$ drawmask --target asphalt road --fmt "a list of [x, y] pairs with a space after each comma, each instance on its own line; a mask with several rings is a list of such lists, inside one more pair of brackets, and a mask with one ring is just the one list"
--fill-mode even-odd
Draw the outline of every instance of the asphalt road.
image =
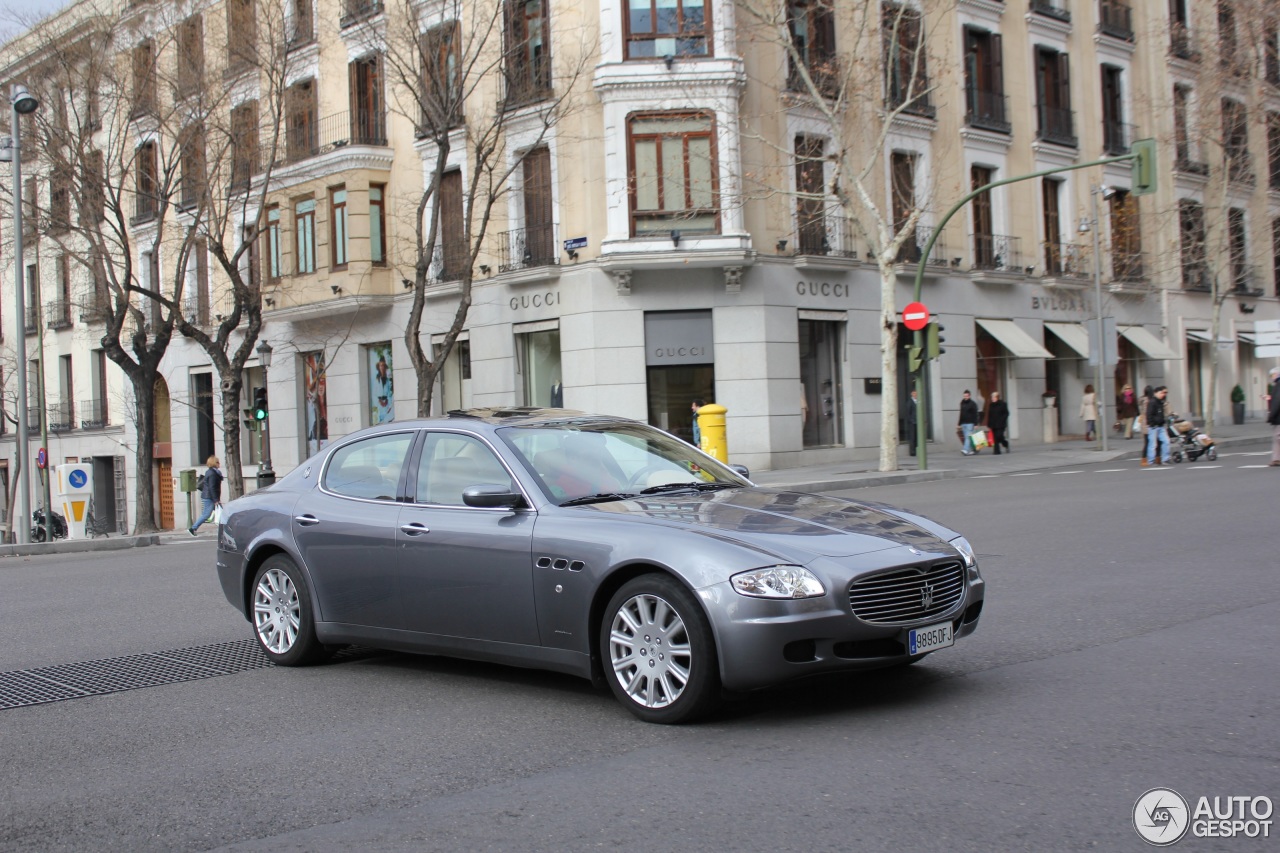
[[[573, 677], [388, 653], [304, 670], [267, 669], [0, 712], [0, 849], [7, 850], [742, 850], [939, 851], [1147, 849], [1131, 826], [1133, 802], [1148, 788], [1167, 785], [1187, 796], [1280, 795], [1276, 697], [1280, 694], [1276, 511], [1280, 471], [1254, 467], [1267, 458], [1233, 453], [1218, 461], [1143, 471], [1132, 462], [863, 490], [846, 494], [918, 509], [965, 533], [977, 548], [989, 591], [977, 634], [905, 671], [789, 685], [736, 703], [708, 723], [674, 728], [639, 724], [610, 696]], [[248, 637], [248, 625], [221, 599], [207, 542], [67, 559], [13, 558], [0, 561], [0, 672], [213, 643]], [[1271, 840], [1184, 838], [1178, 850], [1277, 849]]]

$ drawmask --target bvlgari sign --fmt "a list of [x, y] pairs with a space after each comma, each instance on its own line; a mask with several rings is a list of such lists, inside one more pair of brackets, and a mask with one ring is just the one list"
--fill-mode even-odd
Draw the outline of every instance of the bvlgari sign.
[[649, 312], [645, 314], [645, 341], [647, 366], [709, 364], [714, 362], [712, 315], [710, 310], [691, 311]]

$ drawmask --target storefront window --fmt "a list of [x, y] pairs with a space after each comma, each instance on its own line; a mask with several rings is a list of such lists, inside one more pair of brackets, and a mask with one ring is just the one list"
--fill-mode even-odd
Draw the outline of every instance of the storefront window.
[[394, 407], [395, 400], [392, 368], [393, 364], [392, 351], [390, 341], [366, 346], [367, 374], [369, 381], [369, 424], [373, 425], [395, 421]]
[[521, 405], [558, 408], [563, 407], [563, 392], [561, 370], [560, 332], [558, 328], [516, 333], [517, 368], [522, 396]]
[[648, 419], [650, 424], [689, 442], [693, 439], [693, 422], [692, 405], [697, 399], [706, 404], [714, 402], [714, 356], [712, 314], [710, 310], [694, 311], [650, 312], [645, 314], [645, 334], [647, 373]]
[[326, 368], [324, 353], [319, 351], [302, 354], [305, 403], [305, 425], [306, 454], [309, 458], [328, 444], [327, 393]]
[[[469, 340], [459, 339], [455, 344], [440, 372], [440, 398], [443, 413], [471, 407], [471, 357]], [[435, 358], [440, 358], [441, 348], [438, 343], [435, 347]]]
[[803, 424], [803, 443], [805, 447], [843, 445], [842, 402], [843, 376], [842, 323], [819, 320], [799, 320], [799, 330], [801, 411]]
[[980, 409], [984, 407], [993, 391], [999, 391], [1002, 397], [1007, 399], [1004, 384], [1004, 354], [1001, 342], [980, 326], [976, 330], [977, 370], [977, 385], [975, 397]]

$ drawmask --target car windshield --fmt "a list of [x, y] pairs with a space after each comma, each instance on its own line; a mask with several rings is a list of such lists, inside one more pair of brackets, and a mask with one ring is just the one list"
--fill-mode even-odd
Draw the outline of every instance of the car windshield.
[[657, 429], [638, 423], [565, 423], [509, 427], [499, 430], [499, 435], [521, 458], [526, 468], [537, 478], [539, 487], [558, 504], [598, 495], [603, 499], [617, 499], [650, 490], [659, 491], [677, 490], [680, 485], [705, 489], [717, 484], [744, 486], [749, 484], [728, 467], [700, 453], [688, 444]]

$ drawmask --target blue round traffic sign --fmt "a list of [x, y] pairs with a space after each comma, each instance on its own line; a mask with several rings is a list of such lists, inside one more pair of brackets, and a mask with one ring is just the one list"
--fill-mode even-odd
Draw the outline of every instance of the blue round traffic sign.
[[36, 464], [38, 468], [43, 469], [47, 466], [47, 450], [43, 447], [38, 450], [36, 457]]
[[70, 485], [75, 488], [83, 488], [87, 482], [87, 476], [83, 470], [76, 469], [69, 473], [68, 480]]

